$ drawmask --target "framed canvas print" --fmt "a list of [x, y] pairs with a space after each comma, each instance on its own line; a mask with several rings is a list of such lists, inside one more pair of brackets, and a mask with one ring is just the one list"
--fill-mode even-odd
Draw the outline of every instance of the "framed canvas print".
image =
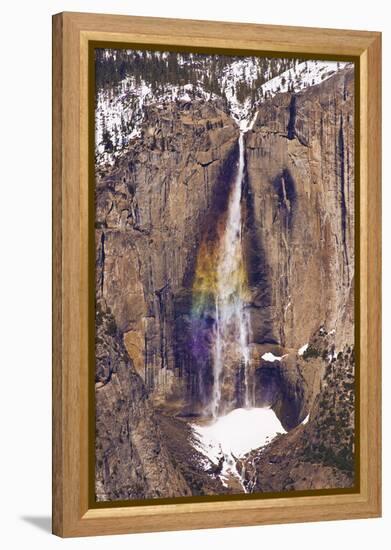
[[380, 516], [380, 33], [70, 13], [53, 17], [53, 172], [54, 312], [53, 369], [53, 531], [60, 537]]

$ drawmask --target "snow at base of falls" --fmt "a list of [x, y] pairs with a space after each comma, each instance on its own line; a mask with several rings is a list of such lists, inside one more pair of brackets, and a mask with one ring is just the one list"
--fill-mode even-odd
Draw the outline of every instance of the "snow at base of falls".
[[266, 408], [254, 408], [248, 409], [238, 408], [208, 424], [193, 424], [193, 430], [197, 443], [196, 448], [209, 459], [205, 461], [204, 466], [206, 470], [210, 469], [212, 463], [217, 466], [223, 456], [224, 460], [219, 477], [225, 486], [230, 476], [234, 476], [242, 480], [236, 468], [235, 459], [240, 458], [252, 450], [267, 445], [278, 435], [286, 432], [272, 409]]

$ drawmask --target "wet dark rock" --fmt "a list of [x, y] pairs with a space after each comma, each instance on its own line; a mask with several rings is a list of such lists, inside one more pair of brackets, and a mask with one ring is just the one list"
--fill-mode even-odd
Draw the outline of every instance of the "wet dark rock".
[[284, 435], [279, 436], [264, 448], [250, 452], [244, 461], [244, 467], [249, 474], [247, 487], [250, 492], [273, 492], [330, 488], [348, 488], [353, 486], [355, 482], [354, 439], [354, 425], [355, 421], [354, 408], [355, 399], [354, 388], [354, 349], [347, 347], [336, 360], [327, 364], [325, 375], [321, 381], [321, 389], [310, 412], [309, 421], [305, 424], [301, 424]]

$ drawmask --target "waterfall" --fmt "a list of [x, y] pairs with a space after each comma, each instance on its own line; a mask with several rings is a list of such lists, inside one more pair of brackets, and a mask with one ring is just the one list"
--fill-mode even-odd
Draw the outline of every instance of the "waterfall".
[[252, 406], [249, 388], [249, 364], [250, 360], [249, 345], [250, 321], [246, 302], [248, 298], [248, 291], [247, 272], [244, 265], [242, 245], [242, 189], [245, 163], [244, 158], [244, 134], [247, 129], [241, 129], [238, 142], [239, 148], [239, 156], [237, 170], [229, 200], [225, 230], [218, 253], [215, 304], [215, 334], [213, 350], [213, 367], [214, 383], [211, 407], [213, 417], [216, 418], [223, 410], [221, 399], [225, 375], [225, 367], [230, 364], [241, 364], [244, 369], [244, 387], [245, 391], [244, 402], [245, 407]]

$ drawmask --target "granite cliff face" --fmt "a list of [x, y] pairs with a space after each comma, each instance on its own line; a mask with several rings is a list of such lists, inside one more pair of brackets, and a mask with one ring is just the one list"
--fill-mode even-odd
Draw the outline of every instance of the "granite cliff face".
[[322, 349], [310, 369], [297, 352], [321, 329], [328, 335], [334, 353], [354, 344], [354, 119], [354, 79], [352, 70], [345, 70], [323, 83], [296, 94], [281, 94], [261, 105], [253, 130], [246, 135], [248, 226], [247, 253], [249, 272], [253, 274], [251, 314], [255, 358], [261, 357], [267, 342], [275, 345], [270, 348], [281, 361], [254, 361], [257, 399], [273, 405], [286, 428], [290, 429], [305, 418], [319, 389], [329, 351]]
[[[219, 220], [224, 218], [239, 156], [239, 128], [228, 112], [227, 102], [217, 99], [165, 101], [145, 107], [140, 133], [117, 156], [113, 164], [98, 164], [96, 172], [96, 268], [97, 326], [97, 496], [102, 500], [222, 493], [218, 480], [209, 485], [193, 466], [189, 474], [181, 449], [165, 444], [162, 432], [185, 437], [186, 427], [167, 419], [174, 415], [185, 417], [201, 414], [210, 396], [214, 378], [209, 354], [202, 361], [192, 353], [192, 313], [197, 264], [204, 245], [209, 250], [219, 232]], [[280, 93], [258, 105], [254, 125], [244, 135], [244, 185], [242, 193], [243, 241], [248, 296], [246, 306], [250, 316], [249, 377], [254, 406], [271, 406], [288, 433], [237, 462], [247, 491], [276, 491], [307, 488], [306, 479], [312, 478], [311, 488], [351, 486], [353, 478], [354, 391], [351, 385], [354, 375], [354, 70], [344, 69], [325, 81], [298, 92]], [[223, 397], [231, 408], [243, 406], [243, 365], [235, 364], [222, 386]], [[204, 320], [206, 329], [217, 321], [211, 312]], [[344, 433], [343, 443], [337, 439], [335, 425]], [[191, 487], [196, 477], [198, 489]], [[204, 338], [209, 347], [207, 329]]]
[[106, 300], [124, 337], [124, 342], [138, 372], [142, 377], [156, 404], [184, 406], [185, 400], [192, 400], [192, 374], [187, 368], [186, 316], [191, 305], [191, 288], [196, 252], [204, 227], [211, 223], [208, 216], [220, 202], [224, 203], [224, 189], [235, 162], [236, 144], [239, 132], [234, 121], [216, 106], [205, 103], [188, 103], [180, 102], [157, 108], [153, 107], [147, 111], [143, 139], [135, 142], [116, 163], [113, 168], [99, 170], [97, 176], [96, 234], [97, 250], [97, 296]]
[[352, 70], [344, 70], [325, 82], [296, 94], [280, 94], [261, 105], [253, 130], [246, 135], [246, 153], [248, 180], [248, 202], [249, 208], [248, 241], [250, 273], [254, 275], [253, 324], [254, 342], [261, 343], [266, 339], [278, 342], [282, 347], [297, 349], [307, 342], [310, 335], [322, 325], [327, 331], [335, 329], [337, 347], [353, 340], [352, 324], [345, 322], [345, 315], [352, 315], [354, 260], [354, 78]]
[[98, 501], [184, 496], [190, 495], [191, 491], [168, 451], [156, 416], [143, 383], [136, 371], [123, 343], [122, 335], [109, 311], [99, 307], [97, 311], [96, 355], [96, 497]]
[[[355, 481], [354, 468], [354, 436], [355, 416], [354, 409], [355, 403], [354, 380], [354, 350], [348, 346], [329, 361], [316, 396], [307, 421], [295, 427], [285, 435], [280, 435], [267, 446], [250, 452], [244, 460], [238, 461], [238, 468], [244, 478], [244, 483], [247, 492], [278, 492], [298, 490], [353, 487]], [[310, 354], [303, 360], [312, 371], [317, 364], [312, 360], [326, 351], [332, 356], [334, 347], [330, 347], [330, 339], [324, 332], [315, 337], [312, 341]]]

